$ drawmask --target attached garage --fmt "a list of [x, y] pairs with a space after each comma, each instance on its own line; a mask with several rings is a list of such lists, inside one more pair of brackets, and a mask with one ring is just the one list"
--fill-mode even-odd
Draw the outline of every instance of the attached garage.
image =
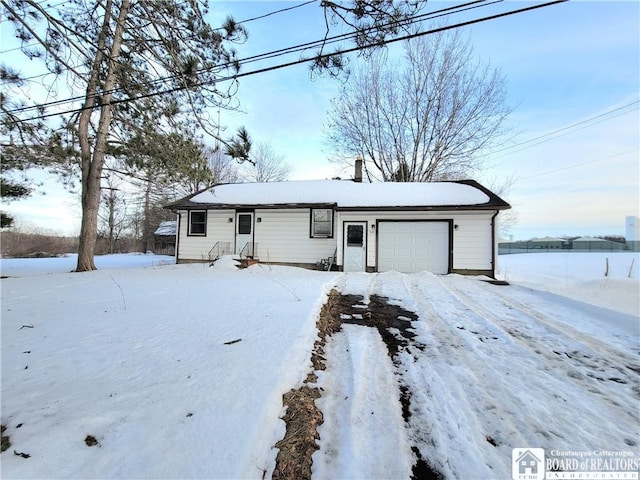
[[438, 274], [446, 274], [450, 272], [452, 267], [452, 221], [379, 221], [377, 229], [378, 233], [378, 271], [396, 271], [408, 273], [423, 271], [428, 271]]
[[176, 262], [215, 261], [220, 255], [234, 251], [260, 262], [316, 268], [334, 268], [347, 272], [381, 272], [385, 271], [414, 272], [428, 271], [437, 274], [494, 275], [496, 263], [495, 233], [497, 217], [500, 211], [510, 208], [509, 204], [476, 182], [470, 180], [424, 183], [367, 183], [345, 180], [323, 180], [319, 181], [275, 182], [216, 185], [166, 206], [178, 214]]

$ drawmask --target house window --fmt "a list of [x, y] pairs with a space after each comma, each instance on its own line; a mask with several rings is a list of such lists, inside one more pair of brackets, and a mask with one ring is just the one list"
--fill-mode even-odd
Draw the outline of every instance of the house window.
[[362, 247], [364, 238], [364, 229], [363, 225], [347, 225], [347, 246], [351, 246]]
[[197, 236], [206, 236], [206, 217], [207, 219], [206, 211], [189, 211], [189, 228], [188, 235]]
[[331, 238], [333, 235], [333, 209], [311, 209], [311, 237], [318, 238]]
[[253, 216], [252, 214], [238, 214], [238, 234], [251, 234], [251, 231]]

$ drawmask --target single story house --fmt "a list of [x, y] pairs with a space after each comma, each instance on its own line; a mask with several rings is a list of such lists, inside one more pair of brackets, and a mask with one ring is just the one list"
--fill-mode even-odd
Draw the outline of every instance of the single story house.
[[357, 180], [290, 181], [284, 182], [220, 184], [165, 206], [178, 214], [176, 258], [177, 263], [210, 261], [222, 255], [231, 253], [254, 258], [264, 263], [294, 265], [313, 268], [329, 258], [341, 271], [360, 271], [379, 272], [391, 270], [403, 272], [429, 271], [439, 274], [453, 273], [494, 275], [496, 266], [496, 218], [500, 211], [510, 208], [509, 204], [473, 180], [425, 183], [364, 183]]

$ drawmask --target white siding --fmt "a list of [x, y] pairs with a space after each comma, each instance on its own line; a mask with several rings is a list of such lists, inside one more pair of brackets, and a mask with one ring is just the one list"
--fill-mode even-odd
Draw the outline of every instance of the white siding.
[[458, 225], [458, 229], [453, 230], [453, 262], [452, 269], [457, 270], [492, 270], [491, 259], [492, 251], [491, 218], [495, 211], [463, 212], [458, 211], [442, 212], [412, 212], [338, 212], [336, 216], [338, 223], [336, 230], [338, 249], [338, 256], [337, 263], [342, 266], [342, 226], [344, 221], [367, 221], [367, 267], [376, 268], [377, 232], [371, 227], [376, 225], [376, 220], [452, 220], [454, 225]]
[[334, 238], [310, 238], [310, 208], [302, 208], [298, 209], [255, 209], [256, 220], [255, 227], [255, 242], [257, 246], [256, 256], [262, 261], [267, 262], [296, 263], [315, 263], [322, 259], [333, 255], [336, 248], [335, 228], [335, 217], [334, 221]]
[[227, 220], [231, 218], [235, 219], [235, 210], [209, 210], [207, 213], [207, 221], [206, 236], [188, 236], [189, 216], [187, 211], [180, 211], [181, 218], [178, 236], [178, 261], [185, 260], [198, 260], [203, 261], [207, 259], [209, 251], [218, 241], [225, 242], [230, 242], [233, 249], [235, 220], [231, 223]]
[[458, 229], [454, 231], [454, 240], [453, 247], [454, 251], [453, 264], [453, 269], [486, 270], [492, 270], [492, 243], [491, 218], [494, 213], [490, 211], [485, 213], [478, 213], [466, 215], [461, 215], [454, 217], [454, 224], [458, 224]]
[[[463, 212], [336, 212], [334, 218], [334, 238], [310, 238], [310, 208], [293, 209], [256, 209], [254, 227], [257, 259], [266, 262], [295, 263], [315, 263], [334, 254], [337, 245], [337, 263], [342, 266], [343, 223], [349, 221], [367, 221], [367, 267], [376, 269], [377, 235], [375, 228], [376, 220], [450, 220], [459, 227], [453, 230], [453, 270], [492, 270], [492, 244], [491, 219], [493, 211]], [[188, 224], [188, 212], [181, 211], [178, 260], [206, 260], [209, 251], [217, 241], [230, 242], [233, 249], [235, 226], [235, 210], [209, 210], [207, 214], [207, 236], [187, 236]]]

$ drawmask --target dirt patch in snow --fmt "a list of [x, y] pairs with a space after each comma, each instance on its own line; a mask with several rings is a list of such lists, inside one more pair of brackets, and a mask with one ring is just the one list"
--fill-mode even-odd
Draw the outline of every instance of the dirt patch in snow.
[[337, 293], [334, 289], [330, 294], [327, 302], [323, 305], [316, 324], [318, 331], [318, 338], [315, 342], [311, 358], [314, 372], [310, 372], [300, 388], [291, 390], [283, 395], [283, 405], [287, 408], [283, 419], [286, 425], [285, 437], [274, 445], [279, 449], [276, 459], [276, 466], [271, 478], [275, 480], [296, 479], [311, 479], [311, 473], [312, 455], [319, 447], [316, 441], [319, 437], [317, 427], [323, 423], [323, 414], [316, 406], [314, 401], [322, 396], [320, 389], [312, 385], [317, 381], [316, 370], [325, 370], [324, 349], [327, 337], [339, 329], [341, 325], [335, 321], [331, 313]]
[[0, 428], [1, 432], [1, 452], [3, 452], [8, 449], [11, 445], [10, 438], [8, 435], [3, 435], [6, 430], [6, 426], [2, 425], [1, 426]]
[[[425, 346], [415, 340], [416, 335], [411, 326], [412, 322], [418, 319], [417, 315], [389, 302], [388, 298], [374, 295], [369, 298], [369, 303], [365, 305], [363, 296], [353, 295], [343, 295], [333, 289], [322, 308], [317, 322], [318, 336], [313, 349], [311, 359], [314, 371], [325, 370], [325, 348], [327, 337], [341, 330], [342, 324], [352, 324], [376, 328], [387, 347], [388, 354], [397, 369], [401, 366], [397, 357], [400, 350], [413, 354], [412, 349], [424, 350]], [[323, 423], [322, 413], [315, 405], [315, 400], [321, 397], [321, 389], [312, 385], [317, 381], [317, 376], [312, 372], [307, 377], [300, 388], [287, 392], [283, 397], [283, 404], [288, 409], [283, 419], [286, 424], [285, 437], [275, 445], [279, 450], [272, 479], [306, 479], [311, 478], [312, 455], [319, 447], [316, 441], [319, 437], [317, 427]], [[431, 467], [423, 458], [417, 445], [410, 447], [417, 460], [412, 469], [412, 479], [442, 479], [442, 475]], [[398, 398], [401, 404], [403, 417], [408, 426], [411, 421], [411, 392], [409, 386], [399, 382]]]
[[322, 414], [314, 403], [321, 395], [320, 389], [306, 384], [298, 389], [293, 389], [283, 395], [283, 404], [287, 406], [287, 410], [283, 419], [286, 425], [285, 437], [274, 445], [279, 451], [276, 460], [276, 467], [272, 475], [272, 479], [311, 479], [312, 454], [319, 448], [315, 440], [319, 438], [316, 427], [323, 422]]

